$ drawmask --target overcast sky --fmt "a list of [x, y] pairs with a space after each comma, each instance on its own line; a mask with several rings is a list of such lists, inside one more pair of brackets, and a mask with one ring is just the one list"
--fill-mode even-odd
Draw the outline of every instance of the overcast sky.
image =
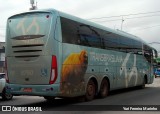
[[[37, 1], [38, 9], [40, 9], [53, 8], [81, 18], [89, 20], [103, 25], [113, 29], [121, 29], [121, 25], [123, 31], [130, 33], [137, 36], [141, 38], [148, 43], [155, 42], [160, 42], [160, 0], [35, 0]], [[0, 41], [5, 41], [5, 33], [6, 21], [8, 17], [14, 14], [22, 12], [28, 11], [31, 6], [30, 5], [30, 0], [0, 0]], [[160, 50], [160, 44], [152, 44], [152, 46], [156, 48], [159, 52]], [[122, 21], [122, 16], [119, 15], [127, 15], [129, 16], [123, 16], [123, 24]], [[109, 17], [111, 18], [101, 18], [102, 17]], [[118, 17], [111, 17], [112, 16], [120, 16]], [[136, 14], [134, 15], [128, 15], [129, 14]], [[96, 18], [100, 18], [101, 19], [94, 19]]]

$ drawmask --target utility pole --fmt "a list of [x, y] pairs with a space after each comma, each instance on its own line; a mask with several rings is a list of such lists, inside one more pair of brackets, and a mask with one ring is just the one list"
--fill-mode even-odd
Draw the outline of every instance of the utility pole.
[[122, 32], [122, 28], [124, 20], [122, 16], [121, 28], [121, 30]]
[[35, 6], [35, 0], [30, 0], [31, 8], [28, 9], [31, 10], [36, 10], [37, 8], [37, 1]]

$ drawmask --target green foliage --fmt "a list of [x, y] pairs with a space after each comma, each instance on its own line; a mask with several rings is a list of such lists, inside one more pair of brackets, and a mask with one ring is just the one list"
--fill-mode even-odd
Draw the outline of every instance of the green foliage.
[[157, 58], [155, 59], [157, 63], [160, 63], [160, 58]]

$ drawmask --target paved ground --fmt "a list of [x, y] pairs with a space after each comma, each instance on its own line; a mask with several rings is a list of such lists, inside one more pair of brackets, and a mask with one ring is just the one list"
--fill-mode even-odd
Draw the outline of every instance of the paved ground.
[[[153, 84], [148, 85], [147, 84], [145, 89], [139, 89], [135, 88], [129, 89], [125, 89], [111, 92], [109, 96], [107, 98], [103, 99], [96, 99], [90, 102], [78, 102], [74, 100], [56, 99], [54, 103], [48, 103], [43, 97], [29, 96], [14, 96], [13, 100], [9, 101], [2, 101], [0, 98], [0, 105], [16, 105], [26, 107], [30, 106], [35, 107], [35, 106], [42, 107], [46, 110], [51, 110], [51, 111], [55, 110], [56, 111], [55, 113], [57, 114], [61, 113], [60, 114], [65, 112], [65, 114], [68, 113], [85, 113], [83, 114], [94, 113], [100, 114], [109, 113], [115, 113], [115, 111], [86, 111], [82, 110], [89, 106], [90, 110], [96, 110], [97, 107], [95, 106], [104, 105], [102, 106], [111, 105], [109, 106], [113, 105], [113, 109], [115, 108], [116, 110], [117, 106], [118, 105], [122, 106], [129, 105], [153, 105], [160, 106], [160, 78], [156, 78]], [[160, 111], [153, 111], [149, 112], [143, 111], [136, 111], [136, 113], [137, 114], [144, 114], [142, 113], [149, 114], [159, 114], [160, 112]], [[67, 109], [72, 110], [73, 106], [79, 107], [78, 111], [79, 110], [83, 112], [75, 111], [62, 111]], [[119, 114], [126, 113], [132, 114], [135, 113], [135, 112], [129, 111], [121, 111], [117, 113]], [[47, 112], [42, 111], [44, 112], [38, 112], [44, 114]], [[53, 113], [53, 112], [46, 111], [48, 112], [46, 113]], [[35, 112], [31, 112], [29, 113], [33, 113]], [[94, 107], [91, 106], [95, 105], [94, 106]]]

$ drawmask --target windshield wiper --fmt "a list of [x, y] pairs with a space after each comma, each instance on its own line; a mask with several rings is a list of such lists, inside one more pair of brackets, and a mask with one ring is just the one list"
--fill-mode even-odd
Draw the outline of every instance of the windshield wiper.
[[17, 40], [26, 40], [40, 38], [46, 36], [44, 35], [20, 35], [22, 36], [17, 36], [12, 38], [12, 39]]

